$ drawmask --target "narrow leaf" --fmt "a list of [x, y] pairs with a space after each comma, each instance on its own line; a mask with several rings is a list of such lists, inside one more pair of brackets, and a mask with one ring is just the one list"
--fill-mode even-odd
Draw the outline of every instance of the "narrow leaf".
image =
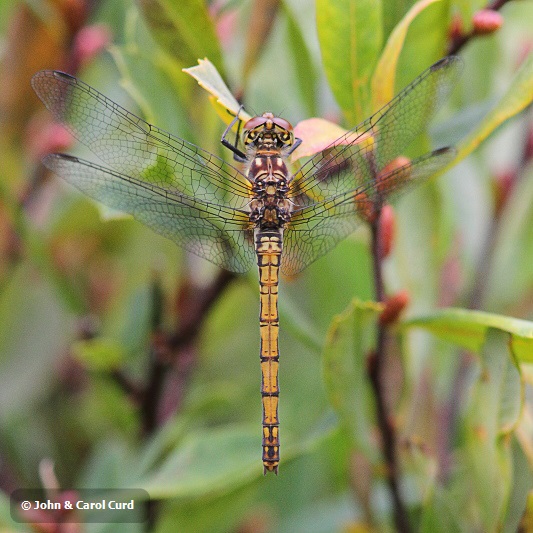
[[418, 14], [432, 4], [441, 0], [419, 0], [402, 19], [391, 33], [374, 72], [371, 83], [373, 100], [372, 110], [376, 111], [382, 107], [394, 97], [395, 93], [396, 72], [398, 66], [398, 62], [409, 27]]
[[317, 85], [318, 79], [316, 69], [309, 49], [306, 43], [296, 19], [284, 1], [283, 7], [287, 22], [287, 36], [296, 73], [296, 78], [301, 95], [308, 115], [312, 116], [316, 114]]
[[169, 53], [175, 57], [183, 64], [191, 64], [199, 58], [207, 56], [220, 68], [222, 64], [220, 47], [213, 23], [203, 0], [138, 0], [139, 6], [156, 41]]
[[522, 65], [513, 80], [509, 88], [494, 108], [485, 117], [469, 136], [459, 144], [457, 156], [452, 164], [455, 165], [476, 149], [489, 135], [508, 119], [514, 116], [530, 105], [533, 100], [533, 52], [530, 53]]
[[370, 79], [382, 45], [382, 5], [380, 0], [318, 0], [316, 4], [318, 34], [325, 72], [333, 93], [339, 105], [345, 114], [348, 122], [353, 125], [362, 120], [371, 113]]
[[280, 0], [255, 0], [253, 4], [252, 10], [244, 47], [245, 51], [245, 55], [242, 72], [243, 84], [245, 85], [253, 69], [260, 57], [262, 51], [270, 35], [280, 7]]

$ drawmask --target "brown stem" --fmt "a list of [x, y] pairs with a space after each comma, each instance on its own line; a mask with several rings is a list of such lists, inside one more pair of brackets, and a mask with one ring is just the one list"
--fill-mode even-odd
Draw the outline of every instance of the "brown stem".
[[116, 369], [111, 372], [111, 377], [128, 396], [130, 396], [134, 403], [138, 403], [144, 393], [139, 385], [135, 382], [120, 369]]
[[[190, 350], [200, 331], [210, 310], [232, 280], [236, 278], [236, 274], [223, 270], [208, 287], [186, 289], [187, 294], [181, 306], [180, 326], [174, 332], [169, 335], [161, 331], [162, 310], [162, 296], [158, 284], [154, 284], [154, 310], [152, 320], [152, 339], [150, 351], [150, 367], [141, 405], [142, 432], [145, 437], [151, 435], [158, 427], [158, 416], [163, 397], [164, 388], [168, 371], [174, 366], [181, 375], [180, 378], [186, 378], [188, 374], [187, 369], [191, 367]], [[181, 387], [185, 385], [184, 380], [180, 379]]]
[[169, 338], [169, 346], [173, 351], [188, 345], [195, 339], [200, 331], [208, 312], [230, 283], [237, 278], [236, 274], [222, 269], [219, 274], [208, 287], [199, 289], [195, 288], [187, 298], [187, 313], [182, 316], [182, 323], [175, 333]]
[[[369, 367], [369, 374], [375, 398], [377, 420], [382, 440], [383, 453], [387, 466], [386, 475], [394, 506], [394, 519], [397, 531], [401, 533], [408, 533], [412, 531], [409, 522], [407, 510], [401, 496], [399, 478], [400, 474], [396, 454], [396, 444], [397, 438], [395, 428], [389, 415], [385, 397], [385, 383], [383, 383], [383, 374], [385, 362], [385, 325], [378, 321], [376, 349], [372, 356]], [[370, 225], [372, 238], [371, 249], [372, 254], [376, 297], [376, 301], [383, 302], [385, 297], [380, 249], [379, 223], [380, 213]]]

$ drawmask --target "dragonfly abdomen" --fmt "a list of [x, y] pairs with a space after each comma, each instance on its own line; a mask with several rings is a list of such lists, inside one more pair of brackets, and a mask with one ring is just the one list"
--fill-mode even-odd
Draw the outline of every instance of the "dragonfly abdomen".
[[279, 388], [278, 383], [279, 352], [278, 343], [279, 322], [278, 311], [278, 278], [282, 249], [282, 229], [271, 229], [267, 230], [256, 230], [256, 247], [259, 272], [260, 292], [260, 324], [261, 342], [260, 355], [262, 378], [262, 384], [261, 388], [263, 411], [263, 438], [262, 442], [264, 471], [277, 472], [279, 461], [279, 430], [278, 407]]

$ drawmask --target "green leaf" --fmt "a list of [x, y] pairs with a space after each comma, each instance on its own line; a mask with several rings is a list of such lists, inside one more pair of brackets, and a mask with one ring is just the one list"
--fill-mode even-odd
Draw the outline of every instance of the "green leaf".
[[243, 43], [244, 53], [244, 58], [242, 66], [242, 74], [243, 86], [247, 85], [250, 75], [254, 70], [257, 65], [264, 50], [271, 36], [274, 25], [277, 19], [280, 6], [280, 0], [263, 0], [259, 2], [253, 2], [249, 25], [247, 29], [245, 42]]
[[257, 428], [250, 429], [245, 427], [225, 427], [227, 428], [201, 431], [189, 434], [159, 468], [141, 480], [142, 488], [148, 491], [152, 498], [195, 497], [206, 494], [224, 493], [262, 474], [261, 453], [261, 443]]
[[185, 501], [181, 500], [168, 501], [158, 509], [157, 533], [193, 533], [197, 532], [222, 533], [233, 531], [242, 531], [243, 520], [257, 504], [257, 492], [262, 489], [258, 486], [251, 487], [248, 485], [224, 495]]
[[222, 65], [221, 53], [213, 22], [209, 15], [206, 4], [203, 0], [138, 0], [139, 6], [155, 39], [168, 53], [172, 55], [183, 65], [193, 64], [198, 58], [209, 57], [220, 69]]
[[309, 116], [315, 116], [317, 109], [317, 96], [318, 88], [317, 86], [318, 78], [315, 66], [309, 50], [296, 19], [284, 1], [282, 5], [287, 21], [287, 37], [291, 52], [298, 85], [307, 112]]
[[[130, 360], [139, 353], [147, 354], [152, 325], [151, 321], [154, 303], [154, 293], [151, 279], [133, 280], [117, 298], [112, 306], [105, 315], [98, 337], [96, 346], [89, 348], [98, 350], [109, 351], [109, 368], [113, 368]], [[87, 349], [87, 346], [83, 346], [82, 350]], [[145, 274], [141, 274], [144, 278]]]
[[497, 329], [511, 334], [510, 339], [511, 348], [516, 358], [522, 362], [533, 363], [533, 322], [495, 314], [456, 308], [449, 308], [437, 311], [433, 314], [408, 320], [401, 325], [402, 329], [417, 327], [424, 329], [443, 339], [473, 351], [479, 353], [484, 343], [489, 328]]
[[481, 369], [470, 393], [468, 407], [460, 426], [461, 444], [454, 450], [455, 464], [451, 479], [445, 487], [437, 487], [431, 500], [424, 506], [421, 531], [427, 533], [474, 531], [494, 532], [500, 531], [513, 482], [511, 441], [509, 433], [517, 422], [523, 398], [523, 383], [509, 344], [509, 333], [489, 328], [486, 334], [484, 343], [480, 350]]
[[[121, 435], [130, 436], [139, 431], [138, 412], [131, 398], [111, 377], [109, 372], [105, 373], [106, 367], [102, 364], [103, 372], [93, 374], [80, 397], [76, 419], [76, 423], [89, 435], [101, 435], [111, 433], [115, 435]], [[95, 364], [94, 370], [101, 370]]]
[[86, 461], [82, 471], [77, 480], [79, 488], [93, 488], [97, 489], [106, 488], [139, 488], [137, 483], [139, 460], [136, 450], [128, 443], [116, 437], [109, 436], [105, 439], [100, 439], [92, 450], [90, 455]]
[[[513, 437], [512, 441], [513, 469], [513, 481], [510, 495], [507, 506], [504, 526], [501, 531], [504, 533], [516, 533], [519, 529], [520, 523], [526, 511], [529, 492], [530, 508], [533, 503], [533, 493], [530, 493], [533, 487], [533, 473], [527, 457], [517, 439]], [[533, 530], [533, 523], [531, 520], [531, 512], [533, 509], [530, 509], [530, 521], [528, 525], [523, 524], [524, 531], [529, 531]]]
[[488, 328], [480, 355], [481, 357], [482, 370], [469, 417], [469, 423], [476, 428], [476, 432], [481, 431], [483, 437], [495, 441], [499, 437], [510, 432], [517, 424], [523, 399], [523, 387], [519, 369], [509, 345], [509, 333], [493, 328]]
[[423, 507], [420, 528], [420, 533], [466, 533], [463, 524], [464, 519], [456, 510], [464, 500], [466, 495], [462, 494], [457, 494], [458, 491], [446, 490], [439, 486], [436, 486], [430, 498]]
[[486, 341], [481, 350], [481, 372], [475, 387], [464, 425], [465, 437], [464, 451], [465, 459], [465, 466], [468, 470], [468, 477], [461, 481], [471, 485], [471, 496], [477, 508], [482, 527], [472, 527], [471, 530], [498, 531], [512, 483], [511, 458], [511, 442], [505, 435], [509, 433], [518, 420], [523, 397], [523, 385], [509, 346], [509, 334], [495, 329], [488, 329], [486, 336]]
[[446, 1], [433, 3], [417, 15], [410, 25], [402, 49], [396, 72], [396, 86], [397, 90], [409, 84], [423, 70], [444, 56], [449, 42], [449, 30], [451, 22], [450, 2]]
[[372, 456], [373, 446], [371, 440], [372, 411], [371, 402], [372, 394], [368, 388], [367, 369], [367, 359], [374, 342], [376, 320], [383, 307], [372, 302], [362, 302], [355, 299], [345, 312], [334, 318], [329, 329], [323, 355], [323, 364], [324, 380], [329, 400], [344, 425], [348, 429], [355, 446], [366, 454]]
[[530, 52], [527, 58], [523, 63], [506, 92], [494, 107], [477, 126], [458, 146], [458, 152], [456, 158], [449, 166], [453, 166], [463, 159], [472, 152], [493, 132], [503, 123], [523, 110], [533, 101], [533, 52]]
[[111, 370], [119, 367], [125, 359], [125, 353], [122, 345], [113, 339], [101, 337], [87, 340], [82, 340], [75, 342], [72, 346], [72, 352], [75, 357], [87, 367], [93, 370]]
[[[263, 476], [263, 469], [261, 461], [261, 441], [259, 429], [246, 426], [225, 426], [227, 427], [191, 432], [182, 439], [174, 450], [155, 468], [140, 477], [137, 485], [148, 491], [152, 498], [163, 499], [221, 495], [251, 482], [252, 480]], [[326, 416], [319, 420], [314, 429], [310, 431], [307, 437], [297, 442], [283, 442], [284, 448], [281, 468], [288, 461], [305, 453], [310, 453], [336, 429], [337, 423], [333, 416]], [[140, 464], [149, 465], [157, 455], [149, 446], [147, 452], [149, 458], [146, 460], [141, 457]], [[183, 425], [176, 430], [181, 437]], [[166, 437], [162, 442], [171, 442]]]
[[377, 65], [371, 81], [372, 93], [372, 110], [376, 111], [382, 107], [392, 99], [395, 95], [396, 77], [398, 62], [409, 27], [415, 18], [425, 9], [432, 4], [441, 0], [419, 0], [409, 11], [398, 24], [390, 35]]
[[345, 114], [349, 124], [354, 125], [370, 114], [371, 104], [370, 79], [382, 45], [382, 5], [380, 0], [317, 0], [316, 7], [317, 29], [325, 72], [332, 91], [339, 105]]

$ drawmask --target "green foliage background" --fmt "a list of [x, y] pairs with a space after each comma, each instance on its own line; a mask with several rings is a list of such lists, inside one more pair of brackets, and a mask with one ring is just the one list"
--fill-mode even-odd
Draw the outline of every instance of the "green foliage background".
[[[10, 108], [5, 98], [0, 135], [0, 224], [2, 229], [0, 283], [0, 531], [27, 531], [9, 517], [8, 492], [15, 487], [40, 487], [39, 466], [44, 458], [51, 459], [61, 487], [140, 487], [160, 501], [153, 530], [158, 532], [277, 531], [288, 532], [393, 531], [392, 517], [365, 365], [377, 319], [367, 233], [363, 228], [295, 279], [281, 281], [281, 475], [263, 477], [260, 453], [258, 298], [256, 272], [236, 279], [211, 308], [197, 340], [181, 352], [164, 389], [166, 423], [142, 438], [138, 404], [117, 384], [117, 371], [143, 385], [148, 378], [154, 312], [162, 313], [162, 330], [171, 331], [188, 317], [180, 302], [184, 287], [201, 287], [213, 281], [217, 269], [183, 252], [133, 220], [110, 214], [54, 178], [39, 181], [34, 147], [47, 116], [30, 96], [22, 107]], [[533, 265], [533, 165], [523, 155], [526, 135], [532, 135], [531, 110], [506, 123], [533, 100], [533, 58], [523, 50], [533, 41], [533, 3], [511, 1], [501, 10], [506, 22], [499, 33], [472, 39], [461, 52], [465, 71], [450, 101], [428, 133], [411, 146], [409, 155], [425, 153], [431, 146], [458, 144], [460, 161], [444, 175], [415, 190], [396, 205], [396, 244], [385, 265], [387, 292], [407, 290], [412, 301], [391, 338], [387, 375], [391, 406], [399, 436], [402, 488], [416, 532], [514, 531], [532, 517], [532, 466], [531, 369], [533, 358]], [[484, 6], [475, 1], [420, 2], [418, 16], [408, 17], [412, 2], [389, 0], [306, 0], [213, 2], [209, 11], [202, 0], [102, 1], [88, 22], [108, 24], [114, 42], [76, 74], [102, 92], [162, 128], [227, 158], [218, 141], [224, 128], [204, 92], [182, 69], [208, 56], [251, 113], [272, 110], [294, 123], [311, 116], [325, 117], [351, 128], [445, 53], [451, 12], [461, 13], [467, 31], [471, 14]], [[10, 98], [14, 87], [29, 96], [29, 78], [37, 68], [66, 68], [49, 50], [68, 47], [61, 3], [39, 1], [1, 6], [4, 49], [1, 86]], [[495, 184], [506, 172], [515, 174], [516, 182], [499, 215], [495, 210]], [[20, 40], [14, 54], [11, 20], [27, 21], [35, 39]], [[142, 525], [89, 524], [86, 532], [142, 531]], [[488, 314], [452, 309], [472, 306], [471, 293], [477, 281], [482, 287], [475, 306]]]

